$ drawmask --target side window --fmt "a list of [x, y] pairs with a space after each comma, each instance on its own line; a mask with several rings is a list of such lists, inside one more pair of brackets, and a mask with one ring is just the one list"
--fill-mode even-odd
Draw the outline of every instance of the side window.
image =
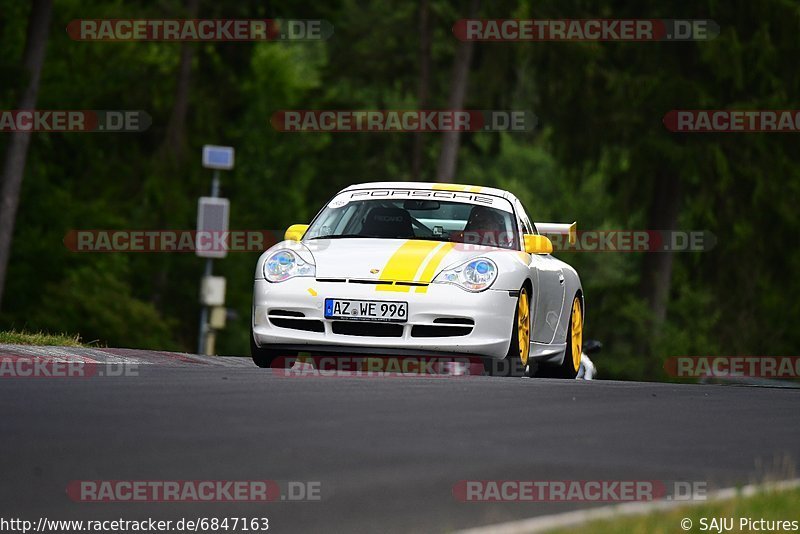
[[524, 234], [529, 234], [533, 233], [529, 223], [526, 218], [522, 218], [521, 217], [520, 222], [522, 226]]
[[524, 233], [529, 234], [534, 234], [538, 233], [535, 227], [531, 222], [521, 203], [517, 199], [516, 205], [516, 209], [517, 209]]
[[538, 230], [535, 226], [531, 221], [527, 221], [530, 226], [533, 234], [539, 234]]

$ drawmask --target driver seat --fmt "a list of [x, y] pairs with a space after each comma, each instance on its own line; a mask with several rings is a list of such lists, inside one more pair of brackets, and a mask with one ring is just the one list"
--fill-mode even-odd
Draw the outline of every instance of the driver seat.
[[415, 237], [413, 230], [411, 214], [406, 210], [401, 208], [389, 207], [374, 207], [368, 213], [359, 235], [371, 237], [409, 239]]

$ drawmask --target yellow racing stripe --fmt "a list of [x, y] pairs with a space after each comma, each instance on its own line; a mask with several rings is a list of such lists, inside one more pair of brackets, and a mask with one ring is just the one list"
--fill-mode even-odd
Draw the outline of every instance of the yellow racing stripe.
[[[455, 243], [444, 243], [434, 254], [425, 267], [419, 279], [420, 282], [430, 283], [435, 275], [437, 269], [447, 254], [455, 247]], [[416, 287], [416, 293], [427, 293], [427, 286]]]
[[432, 188], [435, 190], [452, 191], [463, 191], [467, 188], [464, 185], [443, 183], [441, 184], [434, 184]]
[[443, 183], [441, 184], [434, 184], [432, 189], [437, 190], [449, 191], [454, 192], [470, 192], [477, 193], [482, 191], [482, 187], [478, 186], [470, 186], [458, 184]]
[[409, 292], [409, 286], [400, 286], [394, 285], [390, 282], [397, 281], [404, 281], [408, 282], [413, 281], [416, 274], [424, 261], [428, 256], [440, 243], [431, 241], [425, 241], [409, 240], [396, 250], [382, 270], [379, 280], [389, 282], [386, 284], [380, 284], [376, 286], [376, 290], [381, 291], [388, 291]]

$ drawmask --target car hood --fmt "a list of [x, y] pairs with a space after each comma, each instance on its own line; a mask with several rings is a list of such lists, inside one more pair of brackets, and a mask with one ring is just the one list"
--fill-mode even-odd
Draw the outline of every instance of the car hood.
[[395, 239], [343, 238], [341, 239], [316, 239], [303, 242], [313, 256], [316, 264], [316, 275], [317, 279], [332, 278], [340, 278], [428, 283], [443, 269], [499, 249], [490, 247], [436, 241]]

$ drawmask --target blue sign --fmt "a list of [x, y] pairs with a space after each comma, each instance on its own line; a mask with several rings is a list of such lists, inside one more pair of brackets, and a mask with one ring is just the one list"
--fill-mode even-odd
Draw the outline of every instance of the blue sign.
[[207, 168], [223, 170], [231, 170], [234, 166], [234, 148], [232, 147], [217, 146], [211, 145], [204, 145], [203, 149], [202, 160], [203, 167]]

